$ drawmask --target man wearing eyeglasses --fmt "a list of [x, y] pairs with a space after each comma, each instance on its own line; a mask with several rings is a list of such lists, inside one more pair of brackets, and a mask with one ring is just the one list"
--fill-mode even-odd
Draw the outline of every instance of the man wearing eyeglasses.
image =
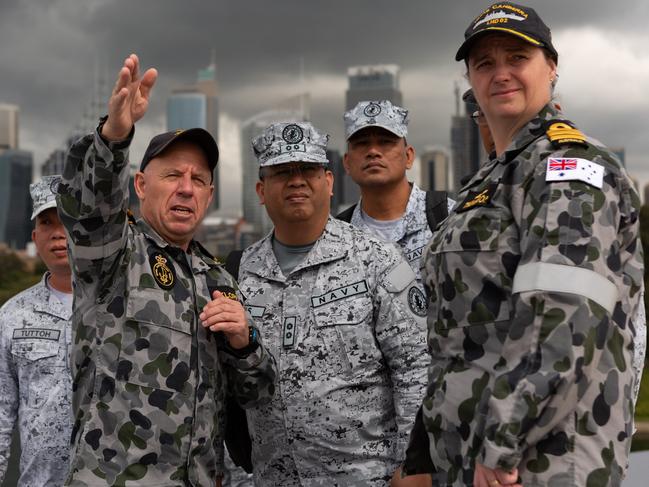
[[260, 167], [257, 194], [274, 224], [273, 232], [244, 251], [240, 265], [239, 282], [247, 306], [278, 365], [279, 375], [276, 397], [267, 405], [246, 410], [252, 441], [252, 460], [256, 486], [314, 486], [327, 485], [384, 486], [402, 457], [426, 379], [425, 304], [419, 303], [415, 274], [395, 246], [384, 243], [329, 215], [333, 178], [325, 153], [328, 137], [308, 123], [274, 123], [252, 142]]

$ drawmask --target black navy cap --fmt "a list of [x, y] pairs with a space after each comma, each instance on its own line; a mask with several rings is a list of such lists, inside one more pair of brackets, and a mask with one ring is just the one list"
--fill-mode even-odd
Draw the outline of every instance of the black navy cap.
[[552, 43], [551, 32], [549, 28], [532, 8], [508, 2], [498, 2], [493, 4], [484, 11], [469, 25], [464, 34], [465, 40], [457, 52], [455, 59], [459, 61], [467, 58], [470, 50], [477, 39], [486, 34], [500, 32], [518, 36], [531, 44], [541, 48], [545, 48], [556, 62], [558, 58], [558, 54]]
[[196, 144], [204, 151], [211, 171], [213, 171], [217, 164], [219, 156], [219, 152], [217, 144], [213, 137], [207, 130], [200, 128], [193, 128], [184, 130], [176, 130], [160, 134], [152, 138], [144, 154], [140, 167], [140, 171], [143, 171], [147, 164], [154, 158], [159, 155], [174, 142], [182, 140]]

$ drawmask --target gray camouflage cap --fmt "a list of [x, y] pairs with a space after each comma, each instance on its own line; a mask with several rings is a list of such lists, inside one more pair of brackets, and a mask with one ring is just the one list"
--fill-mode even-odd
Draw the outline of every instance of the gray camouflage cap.
[[389, 100], [382, 100], [378, 101], [361, 101], [352, 109], [345, 112], [344, 117], [346, 136], [347, 140], [358, 131], [368, 127], [381, 127], [393, 133], [399, 137], [406, 137], [407, 133], [408, 115], [408, 110], [392, 104]]
[[329, 135], [319, 132], [310, 122], [282, 122], [273, 124], [266, 128], [262, 134], [254, 138], [252, 142], [252, 147], [261, 167], [269, 166], [293, 162], [308, 162], [322, 164], [328, 164], [326, 149]]
[[35, 217], [42, 212], [48, 209], [56, 207], [56, 197], [58, 186], [61, 181], [61, 175], [55, 175], [53, 176], [43, 176], [40, 180], [35, 183], [30, 184], [30, 192], [33, 203], [33, 212], [31, 216], [32, 221]]

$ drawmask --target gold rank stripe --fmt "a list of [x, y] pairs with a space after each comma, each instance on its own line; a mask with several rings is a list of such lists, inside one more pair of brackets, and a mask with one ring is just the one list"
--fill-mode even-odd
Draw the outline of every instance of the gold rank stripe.
[[501, 27], [487, 27], [483, 30], [497, 30], [504, 31], [511, 34], [518, 36], [533, 44], [534, 45], [538, 46], [542, 45], [542, 43], [522, 33], [515, 30]]
[[551, 125], [546, 132], [547, 135], [550, 141], [555, 142], [586, 142], [586, 137], [582, 132], [564, 123], [559, 122]]

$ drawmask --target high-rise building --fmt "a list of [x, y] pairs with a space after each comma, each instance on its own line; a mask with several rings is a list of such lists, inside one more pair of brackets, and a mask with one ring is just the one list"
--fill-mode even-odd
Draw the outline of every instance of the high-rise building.
[[378, 100], [389, 100], [394, 104], [402, 106], [403, 99], [399, 83], [399, 67], [396, 65], [369, 65], [367, 66], [356, 66], [348, 68], [348, 80], [349, 84], [346, 94], [346, 110], [353, 108], [359, 101]]
[[10, 149], [18, 149], [19, 145], [18, 133], [19, 121], [19, 107], [15, 105], [0, 103], [0, 151]]
[[460, 188], [462, 179], [477, 172], [481, 162], [486, 156], [480, 137], [479, 129], [476, 123], [472, 120], [471, 115], [477, 106], [461, 101], [459, 91], [459, 85], [455, 84], [456, 112], [451, 121], [451, 150], [453, 169], [453, 183], [456, 190]]
[[273, 108], [253, 116], [241, 124], [242, 183], [242, 203], [243, 217], [246, 222], [251, 224], [260, 237], [268, 232], [273, 226], [263, 206], [259, 203], [259, 199], [255, 189], [259, 172], [259, 165], [251, 146], [251, 141], [268, 126], [277, 122], [296, 122], [309, 120], [306, 114], [310, 113], [310, 100], [307, 95], [305, 104], [303, 97], [294, 97], [289, 100], [293, 100], [293, 107], [286, 100], [277, 105], [282, 108]]
[[423, 190], [450, 191], [453, 186], [451, 179], [452, 175], [450, 164], [450, 156], [446, 149], [434, 147], [427, 147], [420, 156], [420, 185]]
[[[219, 116], [218, 103], [218, 86], [216, 80], [216, 66], [213, 60], [209, 66], [198, 71], [196, 84], [175, 88], [167, 101], [167, 130], [187, 129], [197, 127], [207, 130], [218, 143], [218, 120]], [[214, 170], [214, 179], [215, 195], [210, 210], [217, 210], [219, 206], [220, 185], [219, 164]]]
[[30, 219], [32, 207], [29, 186], [32, 180], [33, 157], [31, 152], [15, 149], [0, 151], [0, 242], [4, 242], [10, 247], [16, 249], [24, 249], [27, 243], [31, 241], [32, 224]]

